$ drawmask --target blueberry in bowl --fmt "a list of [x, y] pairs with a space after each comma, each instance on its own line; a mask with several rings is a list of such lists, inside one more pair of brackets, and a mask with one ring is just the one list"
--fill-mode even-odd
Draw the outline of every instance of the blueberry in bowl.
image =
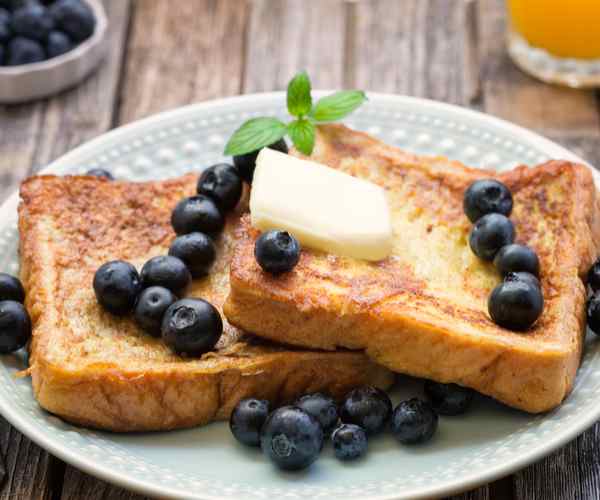
[[12, 13], [11, 26], [12, 30], [15, 35], [24, 37], [28, 39], [44, 42], [55, 25], [54, 20], [47, 8], [40, 4], [34, 2], [30, 2], [17, 9]]
[[523, 331], [532, 326], [542, 313], [544, 302], [542, 292], [539, 287], [530, 281], [526, 281], [523, 279], [516, 279], [512, 280], [506, 280], [494, 288], [488, 299], [488, 309], [490, 316], [495, 323], [501, 327], [516, 331]]
[[424, 389], [426, 395], [429, 400], [431, 405], [437, 414], [448, 416], [453, 416], [462, 414], [466, 412], [470, 406], [472, 402], [474, 394], [473, 390], [453, 383], [445, 384], [428, 380], [425, 382]]
[[392, 404], [390, 398], [385, 392], [378, 388], [370, 386], [365, 386], [353, 390], [346, 396], [340, 408], [340, 418], [343, 423], [349, 423], [357, 425], [363, 428], [369, 436], [382, 432], [389, 421], [392, 411]]
[[151, 335], [157, 337], [161, 337], [161, 327], [163, 318], [166, 311], [173, 303], [177, 301], [177, 297], [168, 289], [160, 286], [153, 286], [143, 290], [140, 294], [135, 307], [134, 314], [135, 321], [142, 330]]
[[515, 229], [513, 223], [504, 215], [497, 213], [491, 213], [483, 216], [474, 223], [469, 236], [469, 244], [474, 254], [483, 260], [492, 261], [501, 248], [507, 245], [512, 244], [515, 238]]
[[159, 256], [152, 258], [143, 265], [140, 275], [143, 287], [160, 286], [168, 289], [174, 294], [178, 296], [182, 295], [190, 284], [192, 280], [192, 276], [184, 262], [180, 259], [170, 255], [165, 256]]
[[[250, 184], [252, 183], [254, 172], [256, 165], [256, 160], [260, 151], [260, 149], [252, 152], [235, 156], [233, 158], [234, 164], [243, 180]], [[284, 153], [288, 154], [288, 146], [283, 138], [266, 147]]]
[[161, 333], [163, 341], [177, 354], [193, 357], [198, 357], [214, 348], [223, 333], [223, 325], [221, 317], [218, 311], [213, 305], [202, 299], [192, 298], [186, 298], [173, 303], [166, 311], [162, 320]]
[[292, 406], [284, 406], [271, 413], [265, 422], [261, 430], [261, 448], [264, 454], [278, 467], [285, 470], [301, 470], [312, 464], [318, 457], [322, 449], [324, 441], [323, 432], [318, 421], [300, 408]]
[[32, 40], [21, 36], [15, 36], [7, 43], [7, 55], [5, 59], [6, 66], [19, 66], [44, 61], [46, 57], [44, 49], [41, 43], [36, 40]]
[[260, 446], [260, 432], [269, 414], [269, 402], [265, 400], [261, 400], [253, 398], [247, 398], [239, 401], [231, 413], [229, 423], [230, 429], [234, 437], [241, 443], [248, 446]]
[[430, 440], [436, 432], [438, 425], [438, 416], [429, 402], [414, 398], [400, 403], [393, 411], [391, 426], [393, 435], [400, 443], [409, 445], [416, 444], [421, 444]]
[[138, 296], [142, 289], [141, 279], [135, 267], [129, 263], [124, 261], [112, 261], [102, 265], [96, 272], [93, 281], [93, 286], [97, 300], [102, 307], [109, 312], [115, 315], [124, 315], [132, 311], [136, 303]]
[[99, 64], [107, 49], [107, 33], [108, 23], [102, 0], [57, 0], [53, 2], [41, 2], [37, 0], [18, 1], [4, 0], [0, 5], [0, 53], [0, 95], [0, 103], [14, 103], [32, 100], [54, 94], [74, 85], [90, 74]]
[[329, 436], [338, 423], [339, 418], [337, 404], [331, 397], [320, 393], [302, 395], [294, 404], [316, 419], [322, 427], [325, 436]]
[[207, 168], [202, 172], [197, 185], [197, 192], [213, 199], [221, 210], [226, 211], [233, 209], [237, 204], [241, 197], [243, 189], [243, 183], [238, 170], [233, 165], [225, 164], [218, 164]]
[[58, 0], [48, 8], [54, 24], [76, 42], [81, 42], [87, 39], [93, 34], [96, 24], [96, 19], [93, 11], [86, 2], [79, 0]]
[[525, 245], [517, 244], [512, 243], [503, 247], [499, 250], [494, 258], [494, 264], [497, 270], [504, 276], [511, 272], [527, 272], [539, 277], [540, 267], [539, 258], [533, 249]]
[[368, 445], [368, 440], [367, 435], [363, 428], [354, 424], [342, 424], [332, 432], [331, 439], [335, 455], [338, 459], [345, 461], [358, 459], [366, 454]]
[[255, 258], [262, 269], [267, 272], [273, 274], [279, 274], [291, 271], [297, 264], [300, 258], [300, 254], [301, 250], [299, 242], [289, 233], [285, 231], [272, 230], [263, 233], [255, 242]]
[[464, 211], [470, 221], [474, 223], [485, 215], [492, 213], [497, 213], [508, 217], [512, 211], [513, 205], [513, 199], [510, 190], [502, 182], [492, 179], [484, 179], [476, 181], [469, 186], [464, 195], [463, 204]]

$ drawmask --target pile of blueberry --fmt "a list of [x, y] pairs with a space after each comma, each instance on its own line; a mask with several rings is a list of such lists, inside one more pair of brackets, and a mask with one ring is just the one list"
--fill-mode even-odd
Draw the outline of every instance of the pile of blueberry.
[[59, 56], [71, 50], [93, 34], [96, 22], [93, 12], [87, 3], [83, 0], [0, 0], [0, 66], [15, 66], [38, 62]]
[[7, 354], [15, 351], [25, 346], [31, 336], [32, 327], [29, 315], [23, 304], [25, 299], [25, 292], [21, 283], [17, 278], [5, 273], [0, 273], [0, 354]]
[[464, 195], [464, 211], [470, 221], [474, 223], [469, 236], [469, 243], [472, 250], [478, 257], [487, 261], [493, 261], [496, 268], [504, 276], [504, 281], [493, 290], [488, 301], [488, 311], [493, 321], [504, 328], [520, 331], [528, 329], [541, 315], [544, 301], [538, 276], [540, 269], [538, 256], [530, 247], [514, 243], [515, 237], [515, 228], [509, 217], [513, 207], [513, 199], [510, 190], [501, 182], [491, 179], [483, 179], [475, 182], [469, 186]]
[[352, 390], [338, 406], [333, 398], [319, 393], [303, 396], [291, 405], [281, 407], [270, 412], [269, 402], [252, 398], [241, 400], [234, 409], [230, 418], [230, 428], [234, 437], [242, 444], [261, 448], [264, 455], [280, 468], [287, 470], [298, 470], [306, 468], [317, 459], [324, 445], [325, 437], [331, 440], [336, 458], [344, 461], [357, 459], [365, 455], [370, 438], [381, 433], [390, 426], [393, 435], [401, 444], [408, 445], [424, 443], [432, 438], [438, 427], [438, 415], [456, 415], [464, 413], [470, 405], [473, 398], [473, 391], [454, 384], [443, 384], [427, 381], [425, 387], [426, 400], [415, 398], [401, 402], [394, 408], [388, 395], [378, 388], [367, 386]]
[[[197, 185], [197, 195], [182, 199], [172, 211], [171, 222], [177, 235], [166, 256], [158, 256], [146, 261], [139, 274], [133, 264], [118, 260], [103, 264], [95, 273], [93, 285], [98, 302], [107, 311], [119, 317], [133, 312], [136, 322], [142, 330], [153, 336], [161, 337], [172, 350], [179, 354], [197, 357], [213, 349], [222, 335], [223, 327], [221, 316], [215, 307], [204, 300], [196, 298], [181, 299], [193, 278], [199, 278], [207, 275], [216, 257], [216, 249], [213, 239], [223, 230], [225, 223], [225, 213], [237, 205], [242, 195], [243, 181], [236, 167], [228, 164], [218, 164], [203, 170]], [[113, 180], [109, 172], [102, 170], [92, 170], [88, 174]]]

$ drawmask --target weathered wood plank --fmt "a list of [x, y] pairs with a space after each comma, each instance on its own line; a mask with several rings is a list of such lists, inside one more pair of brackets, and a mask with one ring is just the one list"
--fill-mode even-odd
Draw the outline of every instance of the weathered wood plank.
[[345, 4], [340, 0], [332, 0], [325, 2], [318, 0], [307, 0], [300, 2], [292, 0], [257, 0], [253, 2], [247, 36], [243, 92], [258, 92], [285, 89], [291, 77], [299, 70], [305, 69], [310, 76], [313, 88], [332, 88], [341, 86], [343, 78], [345, 23]]
[[407, 0], [400, 2], [393, 0], [367, 0], [351, 6], [355, 11], [353, 16], [356, 26], [354, 35], [350, 41], [354, 64], [354, 80], [346, 84], [375, 91], [391, 92], [435, 99], [458, 104], [468, 104], [477, 98], [476, 73], [474, 66], [472, 32], [470, 22], [470, 4], [466, 2], [448, 2], [444, 0]]
[[225, 2], [217, 0], [191, 0], [177, 3], [176, 8], [172, 2], [137, 1], [128, 45], [122, 101], [118, 122], [125, 123], [168, 109], [199, 101], [236, 94], [240, 92], [243, 61], [243, 46], [246, 22], [249, 9], [247, 1]]
[[67, 467], [64, 478], [61, 500], [78, 500], [82, 499], [91, 500], [141, 500], [148, 497], [140, 495], [106, 483], [84, 473], [72, 467]]
[[[129, 4], [129, 0], [104, 0], [110, 22], [110, 48], [108, 56], [102, 67], [78, 87], [48, 100], [22, 105], [0, 107], [0, 196], [2, 200], [17, 187], [21, 179], [73, 147], [110, 128], [120, 72], [123, 42], [126, 33]], [[64, 464], [34, 444], [1, 419], [0, 424], [0, 441], [3, 454], [6, 458], [7, 478], [0, 492], [0, 500], [7, 498], [54, 498], [60, 494], [64, 469]]]

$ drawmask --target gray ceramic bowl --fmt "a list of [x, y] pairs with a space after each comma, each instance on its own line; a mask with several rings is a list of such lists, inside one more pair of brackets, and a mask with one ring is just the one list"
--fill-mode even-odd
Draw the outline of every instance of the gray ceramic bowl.
[[96, 27], [92, 36], [72, 50], [60, 56], [42, 62], [10, 67], [0, 66], [0, 103], [12, 103], [23, 102], [55, 94], [78, 83], [91, 73], [99, 64], [105, 54], [107, 45], [107, 18], [101, 0], [85, 0], [91, 7], [96, 18]]

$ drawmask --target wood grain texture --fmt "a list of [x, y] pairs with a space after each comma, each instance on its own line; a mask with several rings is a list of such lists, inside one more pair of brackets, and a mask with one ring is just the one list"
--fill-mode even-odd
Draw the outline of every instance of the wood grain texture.
[[64, 476], [61, 500], [78, 500], [82, 499], [89, 500], [142, 500], [148, 498], [101, 481], [78, 470], [68, 466]]
[[353, 4], [355, 25], [355, 32], [350, 41], [351, 58], [354, 65], [353, 80], [346, 84], [375, 91], [389, 92], [436, 99], [459, 104], [470, 104], [478, 94], [470, 16], [470, 2], [450, 2], [443, 0], [369, 0]]
[[196, 102], [240, 93], [243, 62], [243, 48], [249, 3], [245, 0], [233, 1], [207, 0], [189, 0], [178, 2], [175, 8], [173, 2], [137, 0], [128, 45], [121, 107], [116, 122], [126, 123], [161, 111]]
[[292, 76], [298, 71], [305, 69], [310, 76], [313, 88], [338, 88], [342, 86], [344, 72], [345, 4], [342, 0], [304, 0], [300, 2], [293, 0], [255, 0], [252, 5], [246, 40], [243, 93], [277, 90], [284, 90]]

